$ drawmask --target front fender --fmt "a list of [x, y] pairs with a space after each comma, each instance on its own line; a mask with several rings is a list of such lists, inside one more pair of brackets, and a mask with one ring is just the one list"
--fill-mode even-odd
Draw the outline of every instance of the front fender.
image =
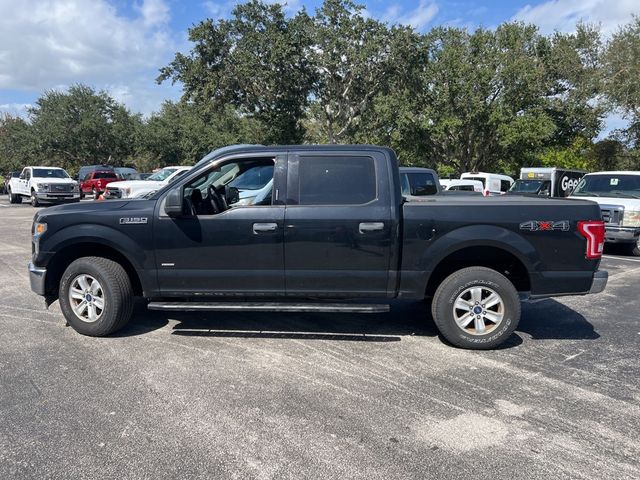
[[40, 245], [40, 250], [43, 255], [43, 262], [37, 262], [38, 265], [45, 266], [54, 253], [73, 245], [92, 243], [103, 245], [112, 248], [125, 257], [137, 271], [143, 270], [148, 263], [149, 260], [143, 248], [130, 237], [115, 229], [107, 226], [94, 224], [81, 224], [67, 227], [57, 231], [50, 236], [43, 239]]

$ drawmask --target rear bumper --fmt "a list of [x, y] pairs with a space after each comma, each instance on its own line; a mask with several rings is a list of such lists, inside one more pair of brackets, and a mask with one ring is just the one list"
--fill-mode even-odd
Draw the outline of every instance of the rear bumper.
[[35, 293], [39, 295], [44, 296], [46, 292], [45, 286], [46, 282], [46, 276], [47, 270], [43, 267], [38, 267], [34, 265], [31, 261], [28, 266], [30, 281], [31, 290]]
[[591, 288], [588, 293], [591, 294], [598, 293], [602, 292], [605, 288], [608, 281], [608, 272], [599, 270], [594, 273], [594, 276], [592, 282]]
[[609, 243], [633, 243], [637, 242], [640, 238], [640, 228], [634, 227], [625, 227], [609, 226], [605, 225], [605, 241]]

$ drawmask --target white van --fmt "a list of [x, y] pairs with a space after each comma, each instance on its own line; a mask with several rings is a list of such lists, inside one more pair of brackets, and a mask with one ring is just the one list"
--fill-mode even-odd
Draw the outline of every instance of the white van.
[[483, 183], [483, 193], [485, 196], [494, 195], [500, 195], [506, 193], [514, 182], [513, 178], [509, 176], [500, 174], [477, 172], [467, 172], [462, 174], [460, 178], [464, 180], [477, 180]]
[[482, 182], [477, 180], [463, 180], [459, 179], [443, 180], [441, 178], [440, 183], [444, 191], [463, 191], [483, 193], [484, 187]]

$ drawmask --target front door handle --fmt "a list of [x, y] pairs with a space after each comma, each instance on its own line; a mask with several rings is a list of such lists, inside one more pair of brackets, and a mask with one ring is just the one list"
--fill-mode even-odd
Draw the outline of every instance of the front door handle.
[[364, 234], [371, 232], [382, 231], [384, 228], [384, 223], [382, 222], [361, 222], [359, 225], [359, 233]]
[[278, 226], [277, 223], [254, 223], [253, 226], [253, 233], [256, 234], [264, 233], [268, 232], [272, 232], [276, 230]]

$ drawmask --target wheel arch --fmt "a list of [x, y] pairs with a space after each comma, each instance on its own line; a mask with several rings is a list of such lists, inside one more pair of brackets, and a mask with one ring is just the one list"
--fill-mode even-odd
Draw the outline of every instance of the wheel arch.
[[79, 258], [92, 256], [106, 258], [121, 264], [130, 279], [135, 295], [144, 295], [145, 290], [142, 277], [134, 262], [128, 256], [118, 249], [102, 241], [94, 239], [82, 239], [84, 240], [72, 243], [68, 243], [56, 251], [47, 264], [47, 272], [45, 288], [48, 296], [57, 296], [58, 292], [58, 287], [62, 276], [68, 265]]
[[491, 268], [506, 276], [514, 285], [517, 290], [522, 292], [531, 291], [531, 272], [535, 270], [536, 260], [536, 249], [521, 236], [509, 230], [500, 227], [479, 225], [461, 228], [441, 237], [427, 249], [421, 261], [425, 272], [429, 272], [424, 287], [425, 295], [431, 296], [443, 280], [452, 273], [463, 268], [477, 266]]

